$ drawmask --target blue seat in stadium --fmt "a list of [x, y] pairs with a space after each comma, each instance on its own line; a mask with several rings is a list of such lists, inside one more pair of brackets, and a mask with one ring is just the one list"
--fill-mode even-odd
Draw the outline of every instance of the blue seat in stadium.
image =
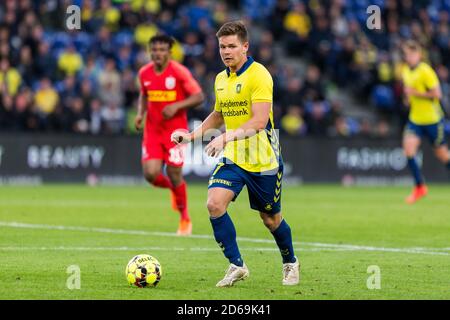
[[393, 109], [395, 104], [394, 94], [392, 88], [388, 86], [384, 85], [378, 85], [376, 86], [375, 86], [372, 92], [372, 100], [376, 107], [381, 109], [388, 110]]

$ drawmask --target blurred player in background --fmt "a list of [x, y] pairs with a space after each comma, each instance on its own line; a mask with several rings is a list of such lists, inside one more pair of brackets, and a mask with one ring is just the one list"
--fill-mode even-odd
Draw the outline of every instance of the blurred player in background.
[[[171, 59], [171, 50], [174, 40], [166, 35], [156, 35], [149, 40], [151, 62], [141, 68], [139, 72], [139, 78], [141, 89], [139, 97], [138, 110], [135, 120], [136, 129], [141, 131], [145, 114], [146, 113], [142, 147], [142, 166], [145, 179], [151, 184], [158, 187], [171, 189], [172, 198], [172, 207], [180, 213], [180, 221], [177, 235], [190, 235], [192, 231], [192, 223], [188, 212], [187, 197], [187, 186], [182, 176], [182, 168], [184, 160], [184, 147], [176, 145], [170, 141], [171, 134], [175, 129], [188, 129], [186, 110], [196, 106], [203, 102], [204, 96], [198, 83], [186, 67]], [[163, 165], [166, 164], [167, 176], [162, 173]]]
[[414, 177], [415, 183], [415, 187], [410, 195], [406, 198], [406, 202], [410, 204], [414, 203], [429, 192], [416, 160], [416, 155], [423, 137], [427, 138], [433, 146], [436, 157], [450, 170], [450, 160], [449, 151], [445, 140], [444, 125], [444, 115], [439, 100], [442, 95], [438, 78], [431, 66], [422, 61], [422, 47], [415, 41], [409, 40], [402, 46], [405, 61], [407, 65], [403, 72], [404, 95], [410, 108], [409, 115], [409, 120], [404, 131], [403, 144], [404, 151], [407, 158], [409, 167]]
[[209, 129], [218, 128], [225, 124], [226, 132], [213, 139], [204, 149], [209, 156], [218, 156], [224, 150], [224, 157], [215, 168], [209, 181], [207, 206], [216, 241], [222, 249], [230, 264], [223, 279], [217, 283], [216, 287], [230, 287], [237, 281], [245, 279], [249, 275], [249, 271], [242, 258], [237, 244], [235, 227], [227, 211], [229, 204], [237, 198], [243, 187], [247, 186], [251, 208], [258, 211], [265, 225], [271, 232], [280, 250], [283, 264], [283, 285], [295, 285], [299, 283], [299, 262], [294, 254], [291, 230], [281, 213], [281, 182], [283, 171], [283, 164], [277, 134], [274, 129], [272, 106], [273, 96], [273, 80], [267, 69], [246, 55], [249, 47], [247, 29], [241, 22], [230, 22], [223, 25], [216, 35], [219, 41], [220, 53], [223, 62], [227, 68], [217, 75], [215, 83], [216, 100], [214, 110], [202, 124], [191, 133], [177, 131], [171, 136], [174, 142], [188, 143], [205, 135]]

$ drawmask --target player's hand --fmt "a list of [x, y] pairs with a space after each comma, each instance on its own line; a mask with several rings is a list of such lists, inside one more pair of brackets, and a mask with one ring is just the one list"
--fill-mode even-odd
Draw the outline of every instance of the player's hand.
[[170, 104], [172, 105], [167, 105], [167, 106], [163, 108], [162, 112], [163, 118], [167, 120], [172, 118], [178, 111], [179, 110], [176, 104]]
[[192, 137], [190, 133], [186, 130], [178, 129], [179, 130], [175, 130], [171, 135], [171, 141], [176, 144], [187, 144], [191, 142], [192, 141]]
[[404, 89], [404, 94], [409, 98], [411, 96], [417, 95], [418, 91], [413, 88], [405, 86]]
[[226, 144], [225, 138], [224, 135], [220, 135], [212, 140], [205, 148], [205, 151], [208, 156], [213, 157], [218, 157], [221, 152], [224, 148]]
[[135, 123], [135, 128], [138, 132], [139, 131], [143, 128], [142, 127], [143, 116], [138, 114], [139, 115], [136, 115], [134, 123]]

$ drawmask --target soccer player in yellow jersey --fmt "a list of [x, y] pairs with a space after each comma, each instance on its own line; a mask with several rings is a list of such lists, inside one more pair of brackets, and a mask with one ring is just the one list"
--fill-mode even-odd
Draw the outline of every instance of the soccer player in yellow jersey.
[[215, 83], [216, 100], [214, 109], [204, 122], [191, 133], [176, 131], [172, 134], [172, 141], [180, 143], [187, 143], [207, 135], [209, 130], [219, 128], [225, 123], [226, 132], [216, 137], [206, 146], [205, 151], [209, 156], [219, 156], [223, 150], [223, 157], [214, 170], [209, 181], [207, 206], [215, 238], [230, 263], [224, 278], [217, 283], [216, 287], [230, 287], [237, 281], [245, 279], [250, 273], [240, 254], [236, 239], [236, 231], [232, 221], [227, 212], [228, 205], [237, 198], [245, 184], [247, 188], [251, 208], [258, 211], [266, 227], [271, 231], [280, 250], [283, 262], [283, 285], [294, 285], [299, 283], [299, 262], [294, 254], [291, 230], [281, 213], [281, 182], [283, 171], [283, 165], [277, 136], [274, 128], [272, 108], [273, 90], [272, 77], [265, 67], [246, 55], [249, 47], [247, 30], [243, 23], [235, 21], [224, 24], [217, 33], [221, 58], [227, 69], [217, 75]]
[[409, 116], [409, 120], [404, 132], [403, 143], [404, 152], [408, 160], [408, 165], [415, 179], [415, 187], [410, 195], [406, 198], [406, 202], [410, 204], [414, 203], [428, 193], [428, 189], [424, 182], [420, 169], [415, 158], [423, 136], [427, 137], [434, 148], [435, 156], [450, 169], [450, 160], [449, 151], [445, 139], [443, 117], [443, 112], [439, 102], [442, 95], [438, 78], [433, 69], [426, 63], [422, 61], [421, 47], [417, 42], [410, 40], [403, 45], [403, 52], [405, 61], [407, 65], [403, 72], [403, 78], [404, 94], [410, 107]]

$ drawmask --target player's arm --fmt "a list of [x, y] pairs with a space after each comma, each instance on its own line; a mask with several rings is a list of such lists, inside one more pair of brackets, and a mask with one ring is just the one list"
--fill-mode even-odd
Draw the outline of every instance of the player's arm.
[[167, 106], [162, 110], [163, 117], [166, 119], [169, 119], [173, 117], [179, 110], [192, 108], [197, 106], [201, 104], [204, 100], [205, 99], [204, 95], [202, 91], [198, 92], [189, 96], [185, 99], [174, 103]]
[[228, 130], [220, 136], [211, 141], [205, 148], [205, 152], [210, 156], [216, 156], [223, 150], [225, 146], [228, 142], [233, 141], [249, 138], [255, 135], [260, 131], [265, 129], [269, 120], [270, 113], [271, 107], [271, 102], [257, 102], [252, 104], [252, 117], [246, 122], [238, 128], [234, 130]]
[[207, 118], [203, 121], [201, 125], [197, 127], [194, 131], [189, 133], [182, 130], [177, 130], [172, 133], [171, 138], [172, 142], [177, 144], [182, 143], [182, 144], [189, 143], [193, 141], [203, 137], [208, 130], [213, 129], [217, 129], [223, 126], [224, 120], [222, 113], [218, 111], [213, 110]]
[[145, 95], [141, 92], [140, 91], [138, 102], [137, 110], [137, 114], [135, 118], [135, 126], [136, 130], [140, 131], [142, 128], [142, 122], [144, 118], [147, 107], [147, 100]]
[[427, 66], [423, 68], [423, 72], [420, 74], [420, 78], [416, 81], [421, 81], [428, 90], [424, 92], [420, 92], [413, 88], [405, 86], [404, 90], [406, 97], [414, 96], [419, 98], [428, 99], [441, 99], [442, 95], [442, 92], [440, 87], [439, 80], [436, 74], [432, 68]]
[[422, 93], [417, 91], [416, 89], [409, 87], [405, 87], [404, 90], [405, 94], [407, 97], [412, 96], [428, 99], [441, 99], [442, 95], [442, 93], [441, 89], [439, 85], [436, 86]]
[[270, 113], [271, 107], [271, 102], [258, 102], [252, 104], [252, 117], [245, 123], [237, 129], [228, 131], [224, 133], [225, 139], [225, 143], [236, 140], [240, 140], [248, 138], [256, 134], [260, 131], [265, 129], [269, 120]]

